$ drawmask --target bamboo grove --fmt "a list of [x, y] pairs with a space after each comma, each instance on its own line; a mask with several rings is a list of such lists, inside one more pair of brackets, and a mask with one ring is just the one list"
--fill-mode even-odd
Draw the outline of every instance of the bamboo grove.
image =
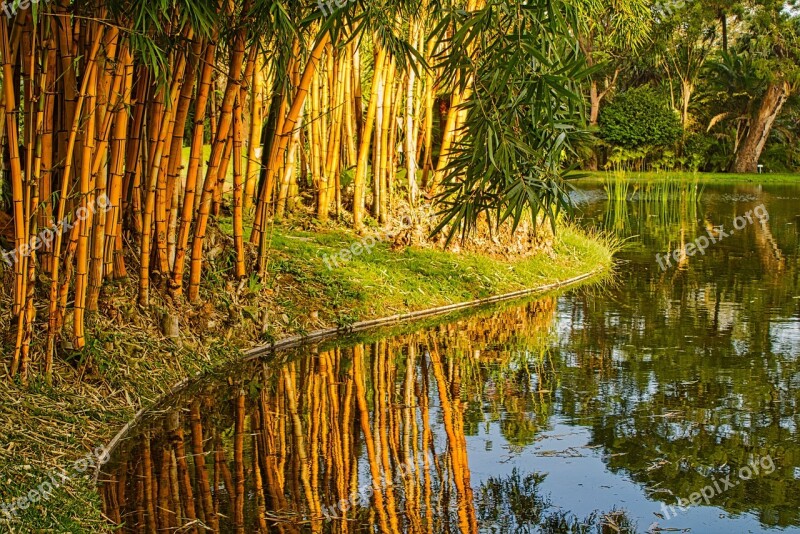
[[17, 10], [12, 18], [0, 21], [0, 54], [2, 58], [2, 141], [8, 248], [1, 266], [11, 283], [14, 329], [11, 375], [27, 379], [32, 361], [40, 361], [45, 377], [52, 373], [53, 358], [61, 347], [79, 351], [87, 344], [87, 318], [101, 310], [108, 281], [127, 279], [138, 285], [137, 304], [146, 309], [156, 295], [173, 306], [200, 302], [210, 235], [219, 235], [219, 220], [230, 215], [233, 229], [223, 240], [232, 260], [231, 277], [267, 275], [272, 223], [296, 212], [309, 212], [322, 223], [333, 218], [363, 232], [371, 220], [386, 224], [394, 212], [438, 199], [443, 215], [441, 228], [466, 232], [480, 213], [517, 222], [525, 208], [537, 215], [561, 203], [560, 156], [569, 146], [570, 127], [578, 118], [577, 91], [570, 93], [582, 67], [569, 29], [575, 24], [568, 6], [553, 2], [521, 2], [357, 1], [332, 10], [325, 4], [258, 0], [95, 4], [90, 2], [56, 0]]
[[[321, 352], [293, 354], [279, 365], [256, 362], [230, 379], [232, 386], [184, 393], [165, 417], [149, 423], [125, 441], [104, 470], [101, 494], [106, 515], [125, 531], [151, 533], [165, 531], [198, 532], [353, 532], [367, 530], [385, 532], [478, 532], [479, 503], [473, 493], [466, 443], [470, 404], [482, 404], [490, 367], [511, 368], [509, 348], [536, 339], [536, 347], [547, 339], [555, 312], [555, 299], [547, 299], [489, 318], [471, 319], [430, 332]], [[496, 334], [504, 332], [509, 320], [525, 326], [522, 341], [505, 338], [498, 344]], [[545, 422], [550, 393], [529, 391], [530, 400]], [[508, 405], [509, 417], [523, 425], [535, 424], [526, 410], [517, 417]], [[518, 371], [508, 371], [504, 385], [513, 382]], [[498, 403], [508, 402], [510, 397], [498, 395]], [[544, 357], [539, 359], [543, 370], [548, 364]], [[541, 371], [543, 381], [550, 371]], [[537, 389], [551, 386], [545, 381]]]

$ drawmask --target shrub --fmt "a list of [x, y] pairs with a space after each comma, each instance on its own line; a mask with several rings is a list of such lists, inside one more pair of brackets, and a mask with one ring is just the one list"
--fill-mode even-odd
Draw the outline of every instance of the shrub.
[[711, 151], [717, 143], [716, 139], [712, 135], [702, 132], [693, 132], [687, 136], [684, 142], [684, 147], [683, 152], [692, 170], [697, 170], [706, 169], [709, 161]]
[[601, 137], [611, 144], [631, 149], [643, 147], [660, 147], [673, 144], [680, 138], [682, 131], [679, 117], [661, 97], [649, 87], [641, 87], [629, 90], [615, 97], [601, 112], [599, 119]]

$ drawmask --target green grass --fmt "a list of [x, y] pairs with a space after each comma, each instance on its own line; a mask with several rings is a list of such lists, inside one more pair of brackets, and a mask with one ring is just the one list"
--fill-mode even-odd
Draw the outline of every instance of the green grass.
[[672, 180], [690, 177], [698, 177], [709, 183], [729, 184], [746, 183], [766, 184], [795, 183], [800, 183], [800, 174], [786, 174], [776, 173], [754, 174], [714, 173], [668, 172], [645, 172], [619, 173], [598, 171], [581, 173], [587, 177], [579, 179], [583, 183], [603, 183], [608, 177], [617, 174], [624, 176], [632, 181], [649, 181]]
[[612, 262], [612, 247], [602, 239], [589, 237], [570, 227], [559, 230], [553, 257], [543, 254], [511, 261], [473, 254], [456, 254], [432, 248], [407, 248], [401, 251], [392, 251], [390, 240], [378, 241], [370, 251], [364, 250], [347, 261], [333, 259], [340, 252], [363, 240], [351, 233], [339, 230], [320, 233], [301, 232], [285, 233], [278, 228], [273, 236], [272, 246], [276, 254], [270, 269], [277, 283], [289, 284], [295, 300], [301, 300], [305, 311], [317, 309], [321, 319], [336, 323], [366, 319], [478, 299], [534, 287], [574, 277], [597, 268], [609, 269]]

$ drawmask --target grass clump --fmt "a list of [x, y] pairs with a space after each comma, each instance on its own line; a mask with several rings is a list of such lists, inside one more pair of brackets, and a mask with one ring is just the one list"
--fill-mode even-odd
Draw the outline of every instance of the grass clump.
[[[564, 227], [559, 231], [552, 253], [535, 255], [520, 259], [503, 259], [468, 253], [450, 253], [432, 248], [409, 247], [394, 251], [390, 240], [381, 240], [359, 254], [351, 254], [365, 240], [349, 232], [335, 231], [320, 233], [302, 232], [286, 234], [277, 228], [272, 241], [275, 257], [271, 266], [273, 290], [303, 295], [302, 308], [324, 322], [338, 324], [342, 315], [361, 320], [489, 297], [568, 279], [597, 268], [606, 270], [611, 266], [614, 244], [597, 236], [590, 237], [573, 227]], [[344, 250], [352, 251], [348, 260], [340, 259]]]
[[725, 185], [745, 183], [766, 184], [781, 184], [788, 183], [795, 184], [800, 183], [800, 174], [781, 173], [746, 174], [724, 173], [704, 173], [687, 171], [661, 172], [608, 172], [599, 171], [582, 173], [581, 183], [604, 183], [609, 176], [624, 178], [632, 182], [663, 181], [672, 181], [685, 179], [688, 177], [701, 179], [706, 183]]

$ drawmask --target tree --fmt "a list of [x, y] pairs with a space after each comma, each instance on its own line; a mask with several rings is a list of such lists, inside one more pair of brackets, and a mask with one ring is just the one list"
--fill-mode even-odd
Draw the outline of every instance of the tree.
[[746, 136], [736, 158], [733, 169], [734, 172], [756, 172], [760, 157], [776, 119], [787, 101], [800, 82], [800, 17], [783, 9], [783, 2], [767, 1], [753, 13], [750, 25], [750, 33], [746, 36], [742, 45], [744, 50], [754, 54], [756, 71], [765, 83], [765, 89], [751, 115]]
[[717, 11], [709, 21], [708, 5], [700, 2], [691, 2], [679, 5], [677, 8], [659, 13], [656, 19], [658, 23], [657, 35], [654, 39], [656, 52], [656, 63], [662, 67], [667, 76], [671, 94], [674, 94], [674, 81], [678, 82], [680, 94], [680, 106], [675, 105], [673, 96], [673, 106], [680, 110], [682, 127], [686, 132], [690, 127], [689, 112], [690, 103], [705, 64], [715, 45], [716, 35], [710, 24], [716, 20]]
[[590, 94], [590, 106], [589, 121], [591, 126], [597, 126], [601, 102], [614, 88], [624, 61], [639, 50], [648, 39], [651, 19], [650, 2], [643, 0], [615, 0], [610, 2], [581, 2], [577, 4], [580, 15], [578, 42], [585, 57], [588, 66], [594, 69], [589, 78]]
[[609, 143], [631, 149], [643, 147], [660, 147], [672, 144], [680, 138], [682, 130], [678, 116], [665, 101], [651, 88], [644, 86], [640, 88], [631, 89], [617, 96], [603, 110], [600, 117], [600, 136]]
[[736, 119], [735, 159], [730, 170], [739, 173], [756, 173], [760, 158], [775, 122], [789, 98], [797, 89], [800, 79], [800, 17], [788, 10], [784, 10], [782, 2], [766, 0], [753, 4], [746, 12], [746, 30], [728, 53], [722, 51], [717, 58], [709, 64], [709, 80], [717, 90], [717, 94], [730, 102], [741, 102], [739, 107], [724, 106], [727, 110], [714, 118], [709, 129], [725, 119]]

